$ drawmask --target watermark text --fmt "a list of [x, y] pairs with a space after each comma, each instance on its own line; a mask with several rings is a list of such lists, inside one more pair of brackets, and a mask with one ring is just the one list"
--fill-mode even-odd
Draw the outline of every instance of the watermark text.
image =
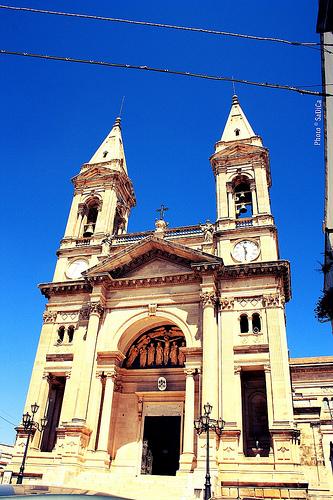
[[321, 134], [322, 128], [321, 129], [322, 115], [322, 101], [319, 99], [315, 101], [314, 114], [315, 115], [314, 120], [314, 128], [315, 126], [314, 132], [315, 134], [313, 144], [315, 146], [320, 146], [321, 144], [321, 138], [322, 132]]

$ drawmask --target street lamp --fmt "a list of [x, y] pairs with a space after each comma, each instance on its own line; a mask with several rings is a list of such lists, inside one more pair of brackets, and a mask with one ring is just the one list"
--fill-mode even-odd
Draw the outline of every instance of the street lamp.
[[[331, 423], [333, 429], [333, 410], [331, 406], [331, 403], [333, 403], [333, 397], [330, 398], [330, 400], [327, 397], [323, 398], [323, 400], [327, 405], [329, 410]], [[332, 473], [333, 471], [333, 443], [331, 440], [330, 442], [330, 452], [329, 459], [331, 463]]]
[[32, 435], [34, 429], [42, 432], [46, 428], [47, 424], [47, 418], [42, 418], [40, 424], [34, 421], [34, 417], [37, 412], [39, 408], [36, 402], [31, 405], [31, 409], [32, 415], [28, 413], [23, 414], [22, 421], [24, 429], [27, 433], [27, 438], [24, 452], [22, 461], [19, 472], [17, 478], [17, 484], [22, 484], [24, 475], [24, 471], [27, 454], [30, 439], [31, 433]]
[[204, 490], [204, 500], [209, 500], [211, 497], [211, 479], [210, 475], [209, 454], [209, 433], [212, 429], [219, 436], [220, 436], [225, 423], [222, 418], [215, 419], [211, 419], [210, 416], [212, 410], [212, 406], [207, 402], [204, 406], [204, 414], [198, 418], [194, 420], [194, 426], [197, 433], [199, 436], [202, 432], [206, 432], [206, 472]]

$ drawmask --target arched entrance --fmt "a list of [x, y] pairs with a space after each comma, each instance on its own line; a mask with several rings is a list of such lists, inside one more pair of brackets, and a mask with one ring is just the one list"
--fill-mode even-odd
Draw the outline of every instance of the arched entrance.
[[127, 349], [122, 366], [124, 380], [131, 380], [136, 389], [135, 393], [138, 399], [138, 409], [140, 417], [140, 429], [139, 436], [140, 446], [138, 459], [139, 463], [139, 473], [157, 475], [175, 475], [179, 467], [179, 463], [182, 446], [182, 431], [185, 389], [185, 376], [184, 371], [186, 342], [184, 334], [178, 326], [169, 324], [163, 324], [146, 330], [137, 336]]

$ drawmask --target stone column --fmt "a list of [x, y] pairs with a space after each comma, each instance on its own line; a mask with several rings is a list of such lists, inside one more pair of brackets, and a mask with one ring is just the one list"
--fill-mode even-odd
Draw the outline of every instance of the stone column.
[[80, 363], [81, 369], [79, 384], [78, 398], [75, 413], [75, 417], [83, 421], [86, 421], [87, 415], [87, 411], [92, 373], [94, 369], [96, 352], [96, 346], [101, 314], [102, 316], [104, 310], [100, 302], [92, 302], [90, 305], [90, 313], [85, 342], [85, 349], [78, 361]]
[[80, 198], [81, 198], [79, 194], [75, 194], [73, 198], [69, 216], [68, 219], [66, 228], [64, 238], [73, 237], [77, 237], [78, 235], [78, 221], [82, 219], [82, 215], [79, 210], [79, 204]]
[[114, 385], [116, 377], [116, 371], [112, 370], [103, 374], [106, 376], [104, 398], [102, 412], [99, 434], [97, 450], [99, 451], [108, 452], [108, 446], [110, 426], [112, 410], [112, 405], [114, 389]]
[[229, 218], [234, 218], [236, 217], [235, 208], [235, 203], [234, 199], [233, 188], [231, 184], [228, 184], [227, 187], [228, 205], [228, 214]]
[[186, 471], [192, 470], [194, 457], [194, 418], [195, 414], [194, 410], [195, 398], [195, 386], [194, 375], [196, 371], [194, 368], [185, 368], [186, 379], [185, 400], [185, 404], [183, 444], [183, 451], [180, 460], [180, 469]]
[[[42, 418], [45, 416], [47, 409], [49, 390], [49, 384], [53, 377], [50, 373], [44, 372], [40, 385], [38, 397], [36, 400], [39, 406], [39, 409], [35, 417], [35, 421], [36, 421], [40, 424]], [[31, 448], [39, 449], [41, 443], [42, 433], [39, 432], [35, 432], [31, 440]], [[29, 407], [29, 413], [31, 413], [31, 409]]]
[[265, 164], [260, 162], [254, 162], [253, 164], [255, 179], [257, 196], [258, 204], [258, 212], [261, 214], [271, 214], [270, 205], [270, 201], [268, 189], [267, 178], [267, 174]]
[[201, 295], [202, 307], [202, 329], [203, 357], [202, 391], [202, 406], [208, 402], [212, 405], [212, 417], [217, 419], [218, 413], [218, 353], [217, 330], [217, 324], [215, 316], [215, 306], [217, 298], [213, 289], [209, 290], [205, 290]]
[[226, 177], [226, 172], [221, 171], [217, 165], [216, 169], [218, 172], [216, 176], [216, 185], [217, 205], [217, 209], [218, 219], [227, 218], [228, 216], [228, 197], [226, 189], [227, 178]]
[[71, 406], [67, 404], [70, 399], [71, 391], [71, 371], [69, 370], [65, 372], [65, 377], [66, 379], [64, 392], [63, 401], [67, 403], [63, 404], [62, 403], [62, 407], [59, 420], [59, 425], [62, 425], [62, 422], [70, 420], [72, 416], [70, 410], [71, 410]]
[[258, 207], [257, 200], [255, 183], [252, 183], [250, 186], [252, 202], [252, 211], [253, 215], [257, 215], [258, 213]]
[[89, 444], [88, 451], [94, 451], [97, 447], [96, 439], [97, 435], [98, 424], [100, 411], [101, 407], [101, 402], [103, 383], [104, 372], [98, 371], [95, 377], [92, 382], [91, 390], [91, 394], [89, 400], [88, 412], [87, 417], [87, 425], [92, 431]]

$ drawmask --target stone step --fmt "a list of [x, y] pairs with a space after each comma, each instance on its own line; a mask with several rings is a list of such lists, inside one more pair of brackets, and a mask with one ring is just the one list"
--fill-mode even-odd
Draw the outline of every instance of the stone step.
[[119, 477], [119, 480], [114, 481], [111, 489], [112, 493], [133, 500], [140, 500], [144, 498], [146, 500], [168, 500], [172, 498], [174, 500], [193, 500], [193, 490], [189, 486], [187, 478], [183, 478], [170, 476], [140, 476], [135, 478], [131, 478]]

